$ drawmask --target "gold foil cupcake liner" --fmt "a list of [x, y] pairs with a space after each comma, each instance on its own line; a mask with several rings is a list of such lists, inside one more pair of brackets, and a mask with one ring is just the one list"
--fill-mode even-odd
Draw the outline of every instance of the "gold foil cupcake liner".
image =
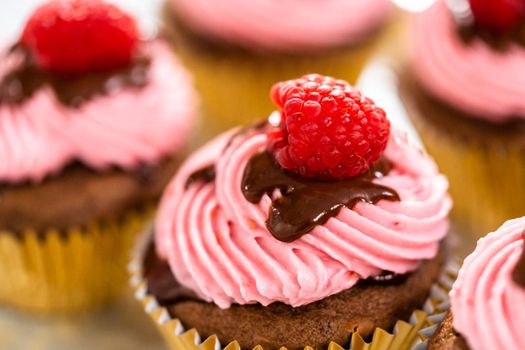
[[435, 296], [428, 299], [423, 308], [427, 315], [426, 319], [423, 326], [418, 333], [419, 337], [417, 343], [413, 346], [412, 350], [426, 350], [428, 347], [428, 341], [437, 330], [449, 311], [450, 305], [448, 294], [451, 289], [453, 284], [457, 277], [459, 271], [460, 265], [459, 261], [450, 261], [447, 265], [444, 271], [440, 277], [435, 290], [430, 294]]
[[464, 137], [452, 130], [445, 130], [428, 119], [423, 115], [415, 115], [420, 112], [416, 109], [411, 116], [428, 152], [435, 160], [443, 174], [447, 175], [450, 185], [449, 191], [454, 201], [451, 216], [461, 231], [469, 235], [473, 242], [487, 233], [495, 230], [505, 221], [511, 218], [522, 216], [525, 205], [525, 147], [522, 141], [515, 138], [511, 140], [492, 140], [481, 135], [472, 135]]
[[459, 109], [436, 96], [430, 90], [425, 89], [410, 65], [399, 65], [391, 64], [387, 67], [397, 78], [397, 87], [398, 97], [415, 127], [425, 147], [449, 182], [449, 191], [454, 203], [450, 216], [454, 226], [468, 241], [469, 245], [474, 246], [477, 239], [495, 230], [504, 222], [511, 218], [519, 217], [524, 214], [525, 200], [525, 152], [523, 120], [499, 124], [484, 120]]
[[[132, 252], [132, 257], [128, 268], [130, 275], [130, 284], [134, 291], [135, 297], [142, 305], [147, 315], [153, 320], [159, 331], [171, 350], [248, 350], [241, 349], [237, 341], [233, 341], [225, 345], [215, 335], [203, 340], [196, 329], [185, 329], [180, 320], [171, 317], [167, 309], [159, 305], [154, 296], [148, 294], [147, 283], [144, 279], [142, 267], [145, 253], [148, 245], [151, 240], [151, 233], [147, 233], [139, 237], [136, 245]], [[456, 265], [447, 263], [437, 282], [432, 287], [422, 310], [415, 310], [407, 322], [399, 319], [391, 332], [377, 327], [368, 343], [357, 332], [351, 335], [349, 350], [407, 350], [427, 339], [419, 332], [430, 324], [429, 318], [435, 314], [438, 305], [447, 302], [449, 289], [457, 271]], [[327, 350], [342, 350], [346, 348], [342, 345], [333, 342], [328, 345]], [[264, 350], [262, 346], [257, 345], [252, 350]], [[312, 350], [311, 346], [305, 346], [303, 350]], [[287, 350], [284, 346], [279, 350]]]
[[81, 228], [72, 228], [65, 231], [60, 231], [51, 228], [42, 232], [31, 230], [15, 233], [0, 229], [0, 302], [28, 311], [40, 313], [79, 311], [107, 303], [121, 292], [126, 283], [126, 264], [134, 238], [142, 231], [153, 210], [149, 208], [144, 210], [130, 212], [120, 217], [111, 218], [91, 223]]

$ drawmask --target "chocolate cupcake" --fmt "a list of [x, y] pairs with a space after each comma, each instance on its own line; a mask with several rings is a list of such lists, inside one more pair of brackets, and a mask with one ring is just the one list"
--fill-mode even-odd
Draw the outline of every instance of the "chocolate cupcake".
[[82, 309], [107, 302], [125, 286], [125, 264], [132, 237], [143, 229], [143, 223], [150, 215], [155, 202], [184, 155], [190, 131], [195, 119], [195, 96], [188, 73], [183, 69], [166, 45], [157, 40], [141, 41], [134, 20], [114, 6], [100, 1], [74, 0], [49, 2], [36, 9], [27, 24], [19, 42], [3, 52], [0, 64], [0, 277], [0, 302], [34, 311], [50, 312]]
[[302, 1], [298, 0], [262, 1], [223, 0], [219, 2], [211, 0], [167, 0], [164, 18], [166, 31], [178, 53], [195, 76], [196, 84], [202, 98], [208, 132], [216, 134], [230, 128], [259, 120], [268, 115], [273, 109], [267, 97], [267, 92], [275, 81], [294, 78], [314, 71], [340, 77], [353, 83], [369, 58], [374, 53], [387, 22], [393, 13], [393, 5], [387, 0], [344, 0]]
[[427, 149], [450, 180], [451, 194], [454, 200], [453, 217], [462, 231], [469, 232], [477, 239], [480, 233], [493, 231], [506, 219], [522, 215], [525, 202], [525, 152], [525, 76], [521, 72], [525, 71], [525, 6], [520, 2], [490, 1], [440, 0], [427, 11], [415, 15], [410, 27], [411, 35], [410, 66], [402, 72], [400, 89], [403, 99]]
[[[164, 193], [154, 228], [154, 239], [137, 251], [131, 266], [136, 293], [172, 347], [178, 349], [204, 340], [210, 346], [221, 344], [244, 349], [255, 347], [301, 349], [307, 345], [320, 350], [333, 342], [342, 346], [372, 341], [376, 346], [401, 345], [409, 347], [417, 333], [406, 321], [423, 304], [442, 269], [444, 254], [441, 243], [448, 231], [447, 215], [452, 204], [447, 192], [448, 184], [431, 159], [413, 146], [397, 131], [391, 131], [384, 111], [346, 82], [317, 75], [311, 75], [277, 84], [271, 95], [282, 112], [272, 114], [268, 122], [222, 134], [189, 157]], [[182, 334], [182, 329], [195, 329], [201, 337], [196, 339], [195, 330]], [[396, 324], [399, 334], [389, 335]]]
[[458, 349], [462, 350], [501, 349], [517, 350], [525, 348], [525, 341], [521, 333], [525, 320], [523, 310], [525, 306], [525, 216], [507, 222], [497, 230], [489, 234], [480, 240], [474, 252], [466, 259], [450, 294], [451, 304], [451, 311], [430, 340], [428, 350], [439, 350]]

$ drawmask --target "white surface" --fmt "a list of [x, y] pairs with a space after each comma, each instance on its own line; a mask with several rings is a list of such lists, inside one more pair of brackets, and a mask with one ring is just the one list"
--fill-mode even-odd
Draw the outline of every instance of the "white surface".
[[373, 99], [377, 105], [381, 107], [386, 111], [387, 115], [393, 126], [406, 132], [410, 141], [421, 148], [423, 148], [421, 141], [414, 127], [409, 119], [408, 115], [399, 97], [397, 79], [395, 74], [386, 62], [380, 59], [371, 62], [359, 78], [358, 85], [365, 95]]
[[418, 12], [423, 11], [431, 6], [437, 0], [393, 0], [393, 2], [397, 4], [400, 7], [406, 10], [414, 12]]
[[35, 317], [5, 309], [0, 311], [0, 350], [164, 350], [165, 346], [153, 324], [141, 308], [140, 304], [134, 300], [129, 292], [119, 302], [104, 310], [90, 314], [67, 318], [61, 317]]

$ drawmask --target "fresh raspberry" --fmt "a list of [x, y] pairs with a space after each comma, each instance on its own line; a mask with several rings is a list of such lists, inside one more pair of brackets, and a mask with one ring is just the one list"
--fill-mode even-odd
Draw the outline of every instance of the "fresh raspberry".
[[472, 13], [475, 21], [478, 26], [499, 32], [503, 32], [511, 29], [522, 20], [524, 20], [525, 10], [525, 0], [469, 0]]
[[38, 65], [42, 68], [61, 74], [73, 74], [114, 69], [126, 66], [130, 61], [139, 39], [139, 33], [135, 20], [113, 5], [104, 2], [100, 0], [53, 0], [39, 7], [29, 19], [22, 34], [21, 43], [27, 47]]
[[305, 177], [313, 177], [327, 180], [349, 178], [366, 172], [374, 162], [378, 160], [388, 141], [390, 130], [390, 124], [383, 110], [375, 105], [372, 100], [362, 95], [361, 92], [344, 81], [315, 74], [311, 74], [298, 79], [278, 83], [272, 87], [271, 97], [281, 111], [281, 125], [268, 131], [268, 149], [283, 168], [296, 172]]

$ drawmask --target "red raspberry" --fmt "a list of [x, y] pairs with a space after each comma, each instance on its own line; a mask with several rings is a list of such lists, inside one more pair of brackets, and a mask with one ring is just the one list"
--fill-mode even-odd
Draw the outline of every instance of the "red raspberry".
[[480, 26], [483, 27], [500, 32], [503, 32], [509, 30], [515, 26], [519, 21], [524, 19], [525, 11], [525, 0], [469, 0], [471, 9], [476, 23]]
[[27, 47], [39, 66], [60, 74], [72, 74], [113, 69], [125, 66], [130, 62], [139, 37], [138, 29], [135, 20], [113, 5], [97, 0], [53, 0], [39, 7], [33, 14], [27, 23], [21, 38], [21, 43]]
[[271, 94], [273, 100], [281, 110], [281, 126], [268, 132], [268, 149], [283, 168], [296, 172], [304, 176], [325, 179], [343, 179], [362, 174], [378, 159], [385, 148], [389, 138], [390, 124], [383, 110], [375, 105], [372, 100], [362, 95], [360, 91], [350, 85], [345, 81], [319, 75], [314, 74], [279, 83], [273, 86]]

